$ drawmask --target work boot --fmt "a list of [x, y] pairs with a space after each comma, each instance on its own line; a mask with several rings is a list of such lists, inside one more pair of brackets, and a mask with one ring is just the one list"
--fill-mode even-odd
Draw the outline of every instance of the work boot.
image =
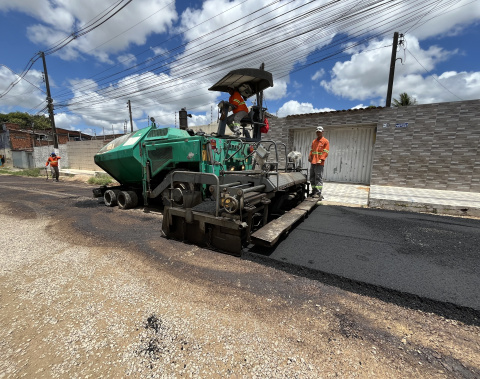
[[233, 131], [236, 136], [239, 137], [241, 134], [242, 133], [239, 127], [238, 126], [234, 126], [232, 131]]
[[312, 198], [319, 198], [320, 197], [318, 193], [313, 193], [312, 196]]

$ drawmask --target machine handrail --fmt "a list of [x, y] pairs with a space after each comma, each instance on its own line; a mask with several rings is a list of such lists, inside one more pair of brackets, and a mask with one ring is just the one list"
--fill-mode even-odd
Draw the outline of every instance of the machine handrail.
[[[274, 145], [275, 150], [276, 162], [272, 162], [275, 163], [276, 163], [275, 172], [278, 173], [278, 153], [277, 144], [275, 141], [271, 140], [262, 140], [258, 142], [263, 144], [265, 143], [269, 143], [268, 148], [267, 150], [270, 151], [271, 146]], [[277, 191], [279, 187], [279, 175], [277, 175]]]
[[[217, 175], [209, 173], [204, 173], [184, 171], [174, 171], [171, 176], [171, 188], [173, 188], [173, 179], [176, 174], [183, 174], [189, 176], [197, 176], [197, 180], [192, 181], [198, 183], [214, 185], [216, 186], [215, 195], [216, 201], [215, 216], [218, 217], [219, 211], [220, 198], [219, 183], [219, 179]], [[202, 179], [205, 177], [209, 178], [213, 178], [216, 180], [213, 183], [206, 180], [205, 183]], [[169, 199], [172, 201], [174, 199]]]

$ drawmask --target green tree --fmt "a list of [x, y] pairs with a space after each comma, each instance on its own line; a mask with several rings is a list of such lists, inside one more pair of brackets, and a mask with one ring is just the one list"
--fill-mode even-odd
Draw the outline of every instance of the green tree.
[[12, 113], [4, 114], [0, 113], [0, 123], [14, 123], [19, 125], [23, 128], [30, 129], [33, 122], [35, 129], [39, 130], [39, 129], [43, 130], [51, 128], [51, 124], [49, 119], [43, 115], [31, 115], [27, 113], [21, 112], [10, 112]]
[[417, 100], [413, 97], [412, 97], [405, 92], [400, 94], [399, 99], [393, 99], [393, 103], [394, 107], [406, 106], [415, 105], [417, 104]]

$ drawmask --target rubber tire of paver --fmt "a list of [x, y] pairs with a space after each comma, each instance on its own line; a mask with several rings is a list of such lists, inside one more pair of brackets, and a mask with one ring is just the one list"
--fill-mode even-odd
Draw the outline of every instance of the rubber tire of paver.
[[118, 194], [122, 191], [116, 190], [106, 190], [104, 194], [104, 202], [106, 206], [111, 207], [117, 205], [117, 200]]
[[138, 198], [137, 194], [133, 191], [122, 191], [117, 195], [117, 200], [119, 208], [124, 209], [128, 209], [136, 207], [138, 204]]

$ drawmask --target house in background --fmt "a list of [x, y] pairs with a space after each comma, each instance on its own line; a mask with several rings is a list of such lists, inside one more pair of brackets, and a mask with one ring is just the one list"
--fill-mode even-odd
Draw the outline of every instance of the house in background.
[[[11, 123], [3, 123], [0, 127], [0, 150], [5, 158], [6, 162], [11, 162], [13, 167], [22, 168], [32, 168], [39, 167], [43, 161], [45, 161], [49, 151], [53, 151], [54, 145], [53, 134], [52, 129], [43, 130], [26, 128], [20, 125]], [[62, 154], [62, 150], [66, 151], [66, 144], [70, 141], [80, 141], [91, 140], [92, 136], [77, 131], [73, 131], [60, 128], [56, 128], [59, 154]]]
[[324, 181], [371, 185], [472, 192], [480, 192], [480, 99], [444, 103], [422, 104], [410, 106], [387, 108], [382, 107], [295, 115], [271, 120], [269, 132], [266, 139], [283, 142], [289, 150], [297, 150], [301, 153], [305, 167], [308, 167], [308, 156], [311, 144], [315, 136], [315, 127], [322, 125], [325, 131], [324, 135], [330, 142], [330, 152], [325, 164]]

